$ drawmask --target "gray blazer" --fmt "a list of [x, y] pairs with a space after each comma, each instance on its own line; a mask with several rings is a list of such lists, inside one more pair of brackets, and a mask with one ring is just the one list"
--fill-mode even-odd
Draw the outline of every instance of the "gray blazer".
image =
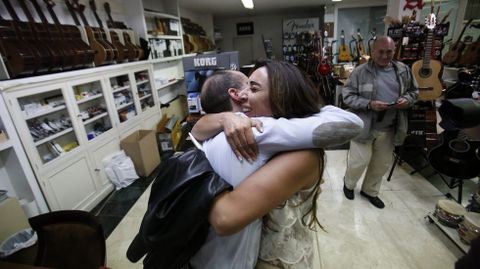
[[[346, 83], [342, 91], [343, 101], [349, 107], [351, 112], [355, 113], [364, 121], [364, 130], [352, 140], [362, 143], [370, 142], [373, 139], [372, 130], [374, 115], [374, 111], [368, 109], [368, 103], [376, 98], [377, 84], [375, 73], [374, 64], [371, 59], [370, 61], [357, 67], [352, 73]], [[418, 85], [408, 66], [400, 62], [392, 61], [393, 66], [396, 72], [397, 78], [400, 85], [400, 91], [399, 96], [408, 100], [410, 107], [415, 103], [418, 93]], [[398, 110], [396, 121], [394, 143], [398, 145], [402, 144], [407, 134], [408, 122], [408, 109]]]

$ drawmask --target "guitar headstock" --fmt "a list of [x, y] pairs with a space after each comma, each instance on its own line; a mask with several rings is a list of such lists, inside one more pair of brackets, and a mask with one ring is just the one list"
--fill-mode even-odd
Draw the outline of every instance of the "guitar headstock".
[[429, 30], [433, 30], [435, 28], [436, 24], [436, 17], [434, 13], [432, 13], [428, 15], [425, 19], [425, 25]]
[[110, 14], [111, 12], [110, 4], [107, 2], [104, 3], [104, 8], [107, 14]]
[[54, 8], [53, 7], [57, 4], [52, 0], [43, 0], [44, 2], [47, 6], [48, 7]]
[[92, 11], [96, 11], [97, 10], [96, 5], [94, 0], [90, 0], [89, 2], [90, 8], [91, 6]]
[[357, 30], [357, 37], [358, 41], [361, 41], [359, 42], [363, 41], [363, 35], [362, 37], [359, 27]]

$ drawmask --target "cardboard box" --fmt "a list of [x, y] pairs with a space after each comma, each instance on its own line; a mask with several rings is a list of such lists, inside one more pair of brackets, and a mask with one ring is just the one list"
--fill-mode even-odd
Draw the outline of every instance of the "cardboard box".
[[12, 235], [22, 230], [30, 227], [28, 220], [25, 214], [20, 205], [19, 201], [15, 198], [8, 198], [0, 203], [0, 216], [2, 216], [0, 219], [0, 243]]
[[154, 130], [138, 130], [132, 134], [122, 140], [120, 144], [122, 148], [125, 152], [132, 160], [134, 164], [136, 172], [140, 176], [146, 177], [151, 174], [156, 167], [160, 164], [160, 157], [156, 141], [155, 132]]

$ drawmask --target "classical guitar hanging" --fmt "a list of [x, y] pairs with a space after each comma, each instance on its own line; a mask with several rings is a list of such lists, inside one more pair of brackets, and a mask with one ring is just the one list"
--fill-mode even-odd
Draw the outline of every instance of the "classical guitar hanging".
[[412, 68], [412, 72], [418, 83], [419, 89], [418, 100], [424, 101], [433, 100], [441, 96], [443, 87], [439, 77], [442, 66], [440, 62], [436, 60], [431, 59], [432, 50], [433, 30], [436, 24], [436, 18], [433, 12], [433, 0], [432, 2], [432, 13], [427, 16], [425, 20], [425, 25], [428, 29], [428, 33], [427, 38], [425, 42], [423, 59], [417, 61], [413, 63]]

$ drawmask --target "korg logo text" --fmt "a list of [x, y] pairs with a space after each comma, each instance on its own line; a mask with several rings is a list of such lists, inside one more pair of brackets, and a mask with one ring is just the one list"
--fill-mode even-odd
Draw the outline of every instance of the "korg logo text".
[[194, 61], [194, 67], [200, 67], [213, 66], [217, 66], [217, 61], [216, 57], [209, 57], [207, 58], [195, 58]]

